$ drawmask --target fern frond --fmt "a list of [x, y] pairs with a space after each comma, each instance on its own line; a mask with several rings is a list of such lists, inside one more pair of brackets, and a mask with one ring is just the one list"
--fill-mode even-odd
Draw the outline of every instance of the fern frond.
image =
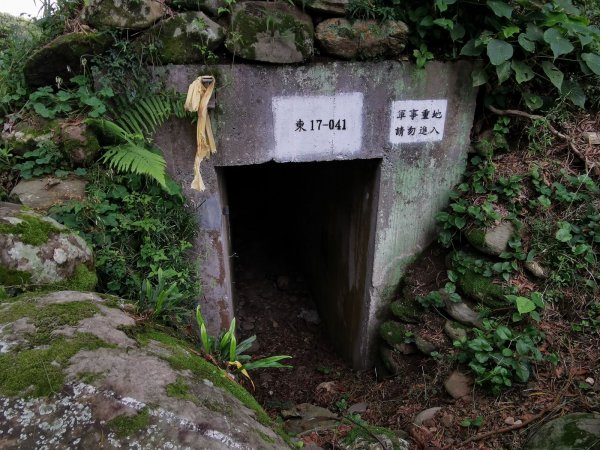
[[133, 143], [135, 136], [130, 133], [117, 124], [108, 120], [104, 119], [86, 119], [85, 124], [100, 132], [102, 135], [110, 137], [120, 142]]
[[156, 180], [162, 187], [166, 188], [166, 162], [162, 156], [132, 142], [128, 142], [123, 144], [111, 147], [102, 155], [102, 160], [117, 170], [125, 172], [140, 174], [148, 176]]

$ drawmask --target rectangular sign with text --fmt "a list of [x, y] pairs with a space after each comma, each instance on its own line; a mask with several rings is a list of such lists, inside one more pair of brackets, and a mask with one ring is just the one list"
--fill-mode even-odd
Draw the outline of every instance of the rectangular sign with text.
[[274, 121], [275, 157], [290, 159], [310, 155], [351, 154], [361, 149], [362, 133], [363, 93], [348, 93], [331, 96], [286, 96], [273, 98], [272, 103]]
[[395, 144], [442, 141], [444, 134], [444, 129], [447, 111], [447, 99], [440, 99], [438, 100], [405, 100], [392, 102], [391, 114], [390, 137], [390, 143]]

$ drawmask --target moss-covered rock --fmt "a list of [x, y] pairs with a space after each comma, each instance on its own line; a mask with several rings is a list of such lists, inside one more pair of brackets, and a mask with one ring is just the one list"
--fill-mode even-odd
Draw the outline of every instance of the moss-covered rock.
[[105, 437], [112, 447], [169, 448], [251, 448], [274, 449], [286, 447], [282, 439], [270, 428], [271, 420], [248, 392], [229, 378], [225, 372], [189, 350], [190, 344], [153, 329], [137, 329], [135, 320], [121, 308], [123, 303], [105, 300], [99, 294], [68, 291], [46, 294], [28, 294], [0, 303], [0, 400], [5, 411], [11, 411], [0, 423], [0, 435], [15, 448], [36, 448], [41, 447], [66, 448], [76, 441], [81, 448], [95, 448], [101, 435]]
[[282, 3], [275, 3], [259, 1], [251, 1], [236, 4], [233, 10], [230, 30], [226, 43], [226, 47], [232, 54], [247, 59], [275, 63], [296, 63], [310, 59], [313, 54], [313, 42], [314, 32], [312, 19], [298, 8]]
[[420, 315], [419, 311], [417, 306], [413, 304], [408, 304], [403, 301], [395, 301], [390, 304], [390, 309], [392, 313], [395, 317], [403, 322], [408, 323], [418, 323]]
[[101, 30], [114, 29], [112, 28], [139, 30], [150, 27], [167, 13], [168, 9], [163, 0], [91, 0], [89, 3], [82, 11], [81, 17], [83, 21], [95, 28]]
[[14, 286], [43, 285], [86, 290], [93, 289], [98, 281], [95, 273], [93, 253], [90, 248], [82, 238], [73, 234], [67, 229], [51, 218], [37, 214], [13, 204], [0, 203], [0, 286]]
[[138, 51], [144, 52], [151, 43], [155, 49], [151, 57], [156, 57], [161, 63], [186, 64], [205, 62], [207, 51], [213, 50], [219, 46], [225, 38], [225, 29], [200, 12], [185, 12], [174, 16], [147, 30], [136, 42], [135, 46]]
[[545, 424], [534, 432], [525, 445], [524, 450], [585, 450], [598, 448], [600, 441], [600, 414], [594, 413], [572, 413], [552, 420]]
[[399, 345], [404, 343], [407, 336], [407, 331], [404, 326], [400, 323], [395, 321], [386, 321], [380, 325], [379, 331], [382, 338], [393, 348]]
[[26, 152], [35, 150], [38, 144], [49, 141], [53, 141], [57, 140], [57, 131], [55, 122], [50, 122], [35, 115], [17, 123], [11, 127], [5, 127], [0, 136], [2, 142], [11, 149], [11, 152], [15, 155], [23, 156]]
[[311, 0], [302, 2], [308, 10], [320, 13], [343, 16], [346, 12], [346, 8], [349, 3], [349, 0]]
[[100, 145], [98, 139], [91, 129], [83, 122], [79, 121], [75, 122], [71, 121], [59, 121], [60, 137], [60, 142], [62, 151], [65, 156], [71, 163], [73, 167], [86, 167], [96, 160], [100, 149]]
[[316, 29], [316, 41], [328, 54], [346, 59], [369, 59], [387, 56], [399, 56], [405, 47], [408, 34], [408, 27], [402, 21], [388, 21], [381, 23], [374, 20], [359, 20], [352, 22], [344, 18], [332, 18], [319, 23]]
[[495, 256], [498, 256], [508, 249], [508, 243], [516, 231], [514, 225], [510, 222], [504, 222], [486, 229], [475, 228], [471, 229], [466, 232], [466, 237], [470, 244], [478, 250], [487, 254]]
[[31, 86], [35, 87], [55, 84], [56, 76], [66, 81], [78, 73], [82, 71], [81, 58], [101, 53], [109, 46], [112, 41], [110, 34], [103, 33], [75, 32], [59, 36], [32, 54], [27, 60], [24, 67], [25, 80]]
[[481, 275], [470, 270], [464, 270], [463, 273], [457, 273], [458, 277], [456, 283], [461, 292], [472, 299], [482, 303], [492, 308], [502, 306], [506, 306], [507, 302], [505, 296], [507, 293], [504, 286], [495, 282], [499, 280]]
[[219, 11], [219, 8], [223, 8], [227, 6], [224, 0], [167, 0], [166, 4], [175, 10], [180, 11], [202, 11], [213, 16], [217, 15]]

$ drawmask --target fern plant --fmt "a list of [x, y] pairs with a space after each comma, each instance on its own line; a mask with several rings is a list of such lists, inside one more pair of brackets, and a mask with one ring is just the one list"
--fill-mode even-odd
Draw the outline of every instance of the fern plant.
[[124, 98], [119, 98], [115, 101], [115, 105], [112, 109], [112, 116], [116, 118], [114, 122], [126, 131], [132, 134], [143, 135], [147, 136], [153, 134], [157, 128], [173, 115], [179, 118], [187, 117], [188, 113], [184, 108], [185, 98], [179, 94], [168, 93], [166, 94], [155, 94], [139, 99], [132, 103], [128, 102]]
[[105, 147], [105, 152], [101, 159], [111, 167], [119, 171], [145, 175], [150, 177], [158, 182], [165, 190], [169, 190], [166, 172], [166, 162], [158, 149], [154, 147], [149, 148], [141, 133], [137, 134], [129, 132], [117, 124], [105, 119], [86, 119], [87, 125], [95, 129], [102, 135], [110, 139], [114, 144]]

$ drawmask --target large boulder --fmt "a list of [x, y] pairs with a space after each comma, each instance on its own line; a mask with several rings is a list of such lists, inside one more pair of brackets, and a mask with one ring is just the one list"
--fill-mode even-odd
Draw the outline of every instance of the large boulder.
[[31, 86], [36, 87], [55, 84], [57, 76], [67, 81], [82, 70], [81, 58], [85, 56], [91, 56], [103, 52], [112, 42], [111, 35], [104, 33], [75, 32], [59, 36], [32, 54], [27, 60], [24, 67], [25, 81]]
[[127, 305], [115, 298], [106, 299], [95, 293], [65, 291], [37, 296], [28, 295], [0, 304], [0, 402], [3, 417], [0, 423], [0, 448], [83, 448], [196, 449], [286, 449], [285, 443], [269, 426], [271, 421], [251, 395], [219, 369], [190, 350], [192, 345], [155, 330], [136, 326], [136, 320], [127, 313]]
[[545, 424], [534, 432], [526, 444], [523, 450], [585, 450], [598, 448], [600, 441], [600, 414], [594, 413], [572, 413], [552, 420]]
[[409, 30], [406, 24], [400, 21], [388, 21], [381, 23], [374, 20], [359, 20], [352, 22], [345, 18], [332, 18], [321, 22], [316, 29], [316, 39], [318, 43], [328, 54], [345, 59], [369, 59], [387, 56], [393, 57], [399, 56], [405, 47]]
[[81, 17], [83, 21], [95, 28], [102, 30], [117, 28], [122, 29], [141, 30], [149, 27], [159, 20], [167, 13], [168, 9], [163, 0], [90, 0], [86, 6], [82, 11]]
[[0, 203], [0, 286], [48, 285], [63, 286], [75, 289], [93, 289], [97, 282], [92, 251], [85, 241], [51, 218], [37, 214], [18, 205], [7, 203]]
[[297, 63], [310, 59], [313, 54], [313, 45], [314, 31], [311, 17], [295, 7], [284, 3], [257, 1], [250, 1], [236, 4], [233, 10], [230, 30], [226, 44], [226, 48], [234, 55], [245, 59], [275, 63]]
[[185, 12], [174, 16], [147, 30], [136, 42], [136, 47], [142, 51], [152, 43], [156, 49], [156, 56], [161, 63], [185, 64], [200, 63], [206, 63], [206, 52], [217, 48], [225, 38], [225, 29], [213, 21], [202, 12]]
[[15, 186], [10, 195], [17, 197], [22, 204], [30, 208], [40, 211], [48, 211], [52, 206], [66, 202], [70, 200], [82, 200], [86, 197], [85, 190], [88, 181], [78, 177], [71, 177], [67, 179], [60, 179], [52, 177], [43, 177], [26, 180], [22, 180]]

